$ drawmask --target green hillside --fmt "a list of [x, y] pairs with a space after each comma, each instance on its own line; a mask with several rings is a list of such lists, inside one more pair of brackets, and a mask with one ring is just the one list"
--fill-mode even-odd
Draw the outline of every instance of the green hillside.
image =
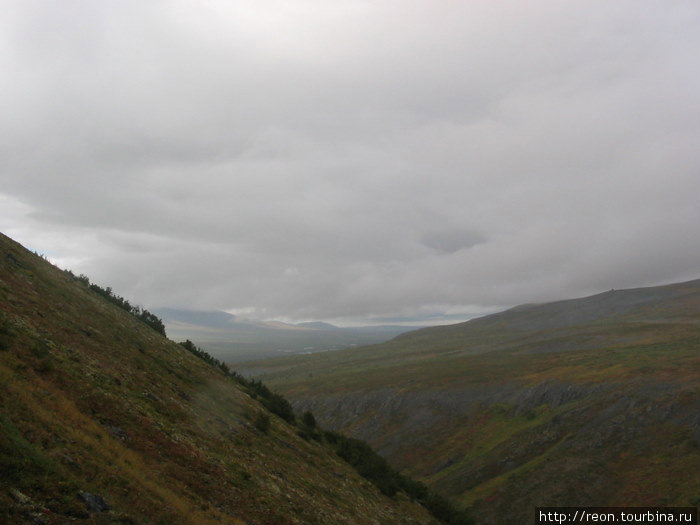
[[249, 369], [285, 394], [298, 409], [311, 410], [323, 424], [368, 441], [396, 467], [472, 507], [479, 524], [528, 523], [536, 506], [604, 506], [699, 505], [700, 497], [700, 280], [666, 286], [606, 292], [592, 297], [538, 305], [525, 305], [494, 315], [451, 326], [430, 328], [404, 334], [387, 343], [348, 351], [251, 363]]
[[0, 234], [0, 523], [63, 524], [71, 522], [97, 524], [355, 524], [436, 523], [425, 510], [400, 492], [390, 499], [357, 473], [322, 440], [301, 436], [300, 428], [267, 411], [257, 394], [229, 374], [160, 334], [152, 315], [130, 307], [130, 314], [115, 297], [89, 288], [87, 281], [60, 270]]

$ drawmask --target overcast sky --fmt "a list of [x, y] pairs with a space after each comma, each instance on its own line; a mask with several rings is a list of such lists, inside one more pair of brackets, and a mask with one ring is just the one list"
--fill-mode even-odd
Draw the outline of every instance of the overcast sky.
[[226, 310], [253, 318], [350, 322], [423, 318], [460, 319], [521, 303], [583, 296], [609, 289], [660, 284], [700, 277], [700, 4], [697, 0], [463, 1], [370, 0], [50, 1], [0, 1], [0, 230], [30, 248], [144, 306]]

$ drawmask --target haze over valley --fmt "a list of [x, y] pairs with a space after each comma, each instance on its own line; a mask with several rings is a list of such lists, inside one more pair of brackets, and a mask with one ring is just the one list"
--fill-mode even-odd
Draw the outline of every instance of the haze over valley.
[[154, 310], [162, 319], [171, 338], [180, 341], [189, 339], [195, 341], [213, 356], [226, 362], [232, 363], [287, 354], [306, 354], [350, 348], [386, 341], [415, 327], [392, 325], [382, 325], [358, 327], [340, 327], [324, 322], [305, 322], [294, 324], [271, 321], [259, 321], [238, 317], [222, 311], [196, 311], [162, 308]]

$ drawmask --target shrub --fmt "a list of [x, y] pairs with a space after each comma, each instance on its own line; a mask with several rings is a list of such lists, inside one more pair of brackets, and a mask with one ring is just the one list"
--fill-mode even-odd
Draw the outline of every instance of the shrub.
[[90, 283], [89, 279], [86, 275], [82, 274], [76, 278], [71, 271], [67, 274], [94, 292], [98, 294], [113, 304], [126, 311], [162, 335], [166, 337], [165, 327], [161, 319], [147, 310], [143, 309], [139, 305], [132, 306], [129, 301], [118, 295], [114, 294], [111, 287], [103, 288], [96, 284]]
[[253, 422], [255, 427], [260, 431], [264, 433], [268, 433], [270, 426], [270, 419], [269, 415], [261, 411], [258, 411]]
[[266, 399], [270, 397], [272, 393], [262, 382], [258, 380], [253, 379], [248, 382], [248, 387], [252, 397], [256, 398], [259, 396]]
[[316, 427], [316, 422], [315, 418], [311, 412], [309, 411], [305, 411], [302, 416], [302, 421], [304, 425], [310, 429], [315, 429]]
[[251, 395], [254, 399], [260, 397], [262, 403], [268, 410], [277, 415], [289, 423], [295, 423], [295, 415], [291, 404], [279, 393], [270, 391], [261, 381], [253, 379], [247, 382], [247, 386]]
[[338, 443], [341, 437], [343, 437], [343, 436], [335, 432], [331, 431], [327, 431], [323, 430], [323, 436], [326, 441], [327, 442], [334, 445]]
[[263, 404], [269, 410], [289, 423], [294, 423], [295, 419], [295, 415], [291, 405], [280, 393], [271, 393], [270, 397], [263, 400]]
[[473, 521], [465, 510], [459, 509], [449, 500], [438, 494], [430, 492], [427, 497], [422, 503], [430, 511], [432, 515], [446, 523], [452, 525], [473, 525]]
[[356, 469], [361, 475], [373, 483], [381, 492], [390, 497], [395, 495], [399, 488], [399, 474], [389, 466], [385, 459], [380, 456], [365, 442], [357, 439], [342, 437], [339, 441], [337, 454]]
[[227, 364], [212, 356], [205, 351], [195, 345], [189, 339], [179, 344], [199, 358], [212, 365], [218, 368], [227, 375], [234, 376], [235, 379], [240, 382], [245, 380], [240, 375], [235, 372], [231, 372]]
[[9, 323], [5, 318], [0, 321], [0, 351], [7, 350], [10, 348], [10, 342], [14, 335]]
[[52, 360], [50, 356], [45, 357], [40, 359], [34, 367], [35, 371], [41, 374], [48, 374], [54, 370], [54, 365]]
[[270, 391], [261, 381], [253, 380], [248, 381], [235, 371], [232, 372], [225, 363], [215, 358], [195, 345], [189, 339], [179, 344], [201, 359], [218, 368], [229, 377], [246, 387], [253, 398], [261, 397], [261, 403], [271, 412], [277, 415], [289, 423], [295, 423], [295, 415], [291, 404], [279, 393]]
[[327, 442], [334, 444], [338, 455], [356, 469], [358, 473], [370, 481], [385, 495], [392, 497], [400, 490], [404, 491], [408, 496], [420, 503], [435, 517], [449, 525], [469, 525], [474, 524], [467, 512], [458, 508], [449, 500], [431, 491], [422, 483], [400, 474], [395, 470], [365, 442], [357, 439], [348, 438], [335, 432], [325, 431], [324, 436]]
[[411, 498], [418, 501], [424, 501], [428, 496], [428, 489], [424, 484], [411, 478], [399, 474], [398, 482], [401, 489]]

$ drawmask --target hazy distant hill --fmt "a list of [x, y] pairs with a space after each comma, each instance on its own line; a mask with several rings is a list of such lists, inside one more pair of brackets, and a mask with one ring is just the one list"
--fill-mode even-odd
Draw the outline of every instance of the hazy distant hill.
[[[422, 507], [410, 501], [403, 491], [389, 499], [342, 460], [326, 441], [302, 436], [305, 427], [291, 424], [271, 412], [260, 402], [262, 390], [251, 390], [229, 374], [178, 345], [88, 287], [86, 282], [56, 268], [0, 233], [0, 524], [64, 525], [68, 523], [169, 525], [422, 524], [436, 523]], [[214, 323], [224, 319], [206, 316], [199, 321]]]
[[231, 363], [289, 354], [304, 354], [342, 349], [387, 341], [411, 328], [390, 325], [341, 328], [325, 322], [308, 322], [296, 324], [290, 324], [279, 322], [264, 322], [241, 318], [221, 311], [198, 311], [179, 309], [161, 308], [153, 311], [163, 319], [169, 336], [178, 341], [190, 339], [216, 357]]
[[404, 334], [384, 344], [340, 352], [250, 363], [250, 368], [288, 396], [299, 409], [311, 409], [323, 423], [369, 441], [396, 466], [472, 506], [483, 524], [530, 523], [534, 505], [634, 506], [699, 504], [698, 477], [700, 470], [700, 280], [664, 286], [610, 291], [586, 298], [523, 306], [456, 325], [428, 328]]
[[[167, 308], [155, 309], [155, 313], [165, 320], [173, 324], [178, 324], [214, 328], [227, 328], [237, 322], [236, 316], [222, 311], [201, 311]], [[237, 323], [243, 327], [246, 323]]]
[[324, 322], [320, 322], [307, 322], [297, 323], [296, 326], [303, 328], [318, 330], [336, 330], [339, 328], [332, 324]]

